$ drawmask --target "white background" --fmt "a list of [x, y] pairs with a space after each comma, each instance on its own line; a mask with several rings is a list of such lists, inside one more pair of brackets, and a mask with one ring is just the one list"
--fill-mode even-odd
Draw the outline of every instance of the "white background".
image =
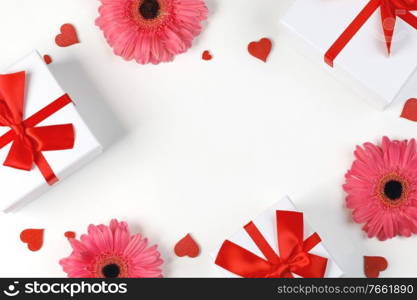
[[[362, 255], [383, 255], [389, 260], [390, 266], [383, 276], [417, 276], [417, 238], [398, 238], [384, 242], [367, 239], [357, 224], [352, 223], [349, 211], [344, 207], [343, 176], [352, 163], [354, 146], [365, 141], [379, 142], [384, 134], [397, 139], [412, 138], [417, 131], [417, 124], [399, 118], [404, 99], [382, 112], [368, 105], [365, 101], [332, 78], [324, 68], [295, 52], [279, 31], [279, 19], [290, 5], [292, 0], [206, 0], [211, 14], [203, 32], [194, 42], [194, 47], [171, 63], [142, 66], [113, 56], [95, 22], [99, 0], [2, 0], [0, 6], [0, 65], [6, 67], [34, 48], [51, 55], [54, 61], [51, 69], [65, 90], [75, 99], [84, 118], [105, 147], [105, 154], [16, 214], [0, 216], [1, 240], [0, 255], [2, 259], [0, 276], [65, 276], [57, 261], [71, 252], [63, 233], [68, 230], [84, 233], [89, 223], [108, 223], [113, 217], [128, 221], [133, 232], [139, 232], [158, 244], [164, 258], [164, 275], [168, 277], [187, 276], [217, 276], [208, 253], [224, 239], [287, 193], [299, 208], [306, 212], [308, 221], [319, 232], [328, 248], [348, 276], [362, 276]], [[202, 247], [201, 255], [197, 259], [177, 258], [173, 253], [174, 244], [189, 231]], [[266, 65], [248, 55], [246, 48], [248, 43], [264, 36], [270, 37], [275, 45]], [[46, 228], [43, 249], [31, 253], [19, 239], [20, 231], [26, 228]], [[62, 23], [73, 23], [78, 31], [81, 44], [66, 48], [57, 47], [53, 41]], [[201, 53], [208, 48], [214, 56], [212, 61], [201, 61]], [[417, 88], [408, 95], [417, 97]]]

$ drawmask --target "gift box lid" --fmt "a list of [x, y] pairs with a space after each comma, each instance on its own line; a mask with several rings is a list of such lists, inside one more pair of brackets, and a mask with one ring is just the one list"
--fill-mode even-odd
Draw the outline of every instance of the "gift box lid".
[[[262, 234], [268, 243], [279, 256], [276, 220], [276, 210], [293, 211], [298, 211], [289, 197], [285, 197], [277, 202], [275, 204], [252, 220], [253, 222]], [[331, 256], [325, 247], [322, 241], [311, 250], [309, 252], [329, 259], [326, 268], [325, 277], [340, 277], [344, 274], [335, 261]], [[265, 258], [259, 248], [242, 227], [241, 229], [231, 236], [228, 240], [240, 246], [262, 258]], [[304, 238], [308, 237], [315, 232], [308, 223], [304, 213]], [[220, 271], [223, 276], [228, 277], [238, 277], [238, 276], [216, 265], [215, 265]], [[217, 249], [211, 253], [212, 258], [215, 260], [220, 249], [221, 244]]]
[[[74, 104], [70, 103], [53, 114], [36, 126], [53, 125], [57, 125], [69, 123], [73, 125], [75, 133], [75, 143], [73, 149], [54, 151], [43, 151], [42, 153], [53, 170], [58, 179], [61, 180], [90, 160], [97, 155], [102, 152], [102, 147], [87, 126], [77, 111]], [[11, 66], [5, 69], [1, 74], [6, 74], [24, 71], [26, 72], [26, 86], [24, 108], [24, 119], [28, 118], [58, 98], [65, 94], [63, 90], [59, 85], [43, 60], [37, 52], [33, 51]], [[31, 171], [25, 171], [0, 165], [0, 180], [2, 183], [2, 195], [0, 203], [0, 209], [7, 212], [17, 208], [29, 201], [32, 200], [56, 185], [49, 186], [37, 167], [35, 165]], [[0, 149], [0, 161], [2, 162], [7, 158], [12, 142]], [[8, 127], [0, 127], [0, 135], [2, 135], [11, 129]]]
[[[391, 48], [391, 55], [388, 54], [383, 33], [379, 8], [352, 39], [335, 59], [333, 73], [349, 83], [356, 82], [352, 87], [380, 107], [384, 107], [396, 99], [417, 68], [417, 30], [399, 18], [397, 20]], [[303, 52], [318, 59], [327, 69], [332, 70], [324, 61], [324, 55], [330, 47], [366, 5], [370, 0], [339, 0], [335, 1], [321, 0], [296, 0], [292, 6], [280, 21], [289, 32], [295, 41], [303, 40]]]

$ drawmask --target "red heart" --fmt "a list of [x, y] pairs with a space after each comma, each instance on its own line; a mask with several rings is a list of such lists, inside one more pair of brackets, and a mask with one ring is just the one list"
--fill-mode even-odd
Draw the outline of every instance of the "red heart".
[[417, 99], [413, 98], [412, 98], [408, 100], [407, 101], [404, 106], [401, 115], [401, 117], [412, 121], [417, 122]]
[[212, 56], [208, 50], [205, 50], [202, 55], [202, 59], [205, 60], [211, 60], [212, 58]]
[[62, 47], [66, 47], [79, 43], [79, 42], [75, 28], [72, 24], [65, 24], [61, 26], [61, 33], [56, 36], [55, 41], [58, 46]]
[[44, 54], [44, 59], [45, 63], [49, 65], [51, 62], [52, 64], [52, 59], [50, 55], [46, 54], [45, 56]]
[[197, 257], [200, 251], [198, 244], [193, 239], [190, 234], [188, 234], [178, 242], [175, 246], [174, 250], [176, 255], [180, 257], [187, 256], [193, 258]]
[[376, 256], [364, 256], [364, 272], [367, 278], [378, 278], [381, 271], [382, 271], [386, 270], [388, 266], [388, 262], [387, 261], [384, 257]]
[[266, 38], [263, 38], [258, 41], [256, 43], [256, 41], [249, 43], [248, 48], [249, 53], [253, 56], [265, 62], [266, 62], [272, 48], [272, 43], [270, 39]]
[[20, 236], [20, 240], [25, 243], [27, 243], [28, 249], [32, 251], [37, 251], [41, 249], [43, 242], [43, 237], [44, 229], [26, 229], [21, 232]]
[[75, 238], [76, 236], [75, 232], [71, 231], [68, 231], [64, 233], [64, 236], [69, 239], [71, 238]]

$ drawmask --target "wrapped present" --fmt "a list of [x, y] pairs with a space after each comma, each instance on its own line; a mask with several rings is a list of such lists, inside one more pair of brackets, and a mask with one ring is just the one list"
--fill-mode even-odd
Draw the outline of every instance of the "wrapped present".
[[216, 264], [221, 270], [223, 275], [227, 277], [262, 278], [287, 278], [298, 277], [309, 278], [340, 277], [343, 273], [325, 248], [319, 235], [312, 230], [305, 220], [303, 212], [298, 212], [290, 199], [286, 197], [249, 223], [222, 244], [213, 256]]
[[340, 79], [348, 84], [368, 100], [380, 108], [384, 108], [398, 98], [403, 97], [402, 92], [411, 89], [410, 80], [417, 66], [417, 19], [416, 15], [417, 5], [417, 0], [337, 0], [333, 1], [321, 0], [297, 0], [281, 20], [284, 31], [293, 42], [306, 55], [314, 58], [325, 66]]
[[0, 77], [0, 160], [3, 164], [0, 168], [0, 180], [2, 184], [2, 194], [0, 206], [3, 211], [7, 212], [15, 209], [39, 196], [72, 172], [102, 152], [102, 147], [81, 118], [70, 96], [63, 91], [38, 53], [34, 51], [4, 71]]

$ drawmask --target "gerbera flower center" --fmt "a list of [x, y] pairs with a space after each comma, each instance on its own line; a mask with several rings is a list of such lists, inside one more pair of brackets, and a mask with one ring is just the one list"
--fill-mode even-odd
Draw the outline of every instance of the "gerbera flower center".
[[116, 264], [108, 264], [102, 268], [102, 271], [103, 277], [108, 278], [117, 278], [120, 274], [120, 267]]
[[384, 193], [386, 197], [393, 201], [395, 201], [401, 198], [403, 190], [402, 183], [396, 180], [391, 180], [387, 182], [384, 187]]
[[98, 257], [94, 263], [93, 268], [92, 268], [96, 278], [124, 278], [128, 277], [129, 272], [128, 267], [129, 265], [125, 258], [120, 255], [116, 254], [103, 254]]
[[139, 12], [142, 17], [147, 20], [149, 20], [154, 19], [158, 17], [160, 12], [160, 7], [161, 9], [159, 2], [156, 0], [144, 0], [139, 6]]
[[386, 205], [391, 207], [395, 207], [400, 205], [407, 200], [408, 196], [409, 189], [409, 185], [407, 180], [401, 176], [395, 173], [391, 173], [382, 177], [378, 184], [377, 193], [380, 200]]

